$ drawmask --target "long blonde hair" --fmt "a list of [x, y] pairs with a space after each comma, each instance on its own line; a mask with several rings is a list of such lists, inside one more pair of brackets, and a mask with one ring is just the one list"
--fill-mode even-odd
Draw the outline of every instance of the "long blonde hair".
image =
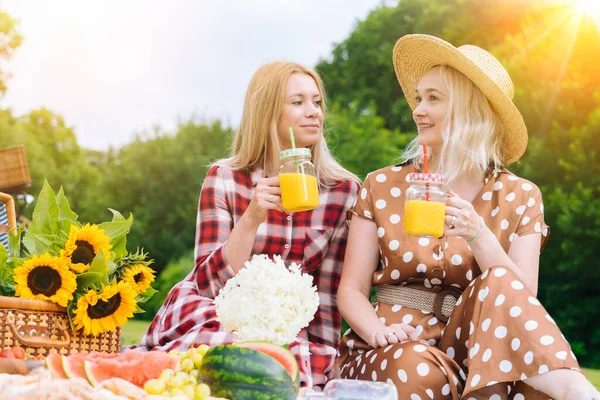
[[[470, 175], [487, 171], [491, 168], [497, 169], [502, 166], [500, 139], [503, 133], [503, 127], [501, 122], [494, 112], [489, 102], [481, 90], [467, 77], [459, 71], [449, 66], [441, 65], [440, 70], [442, 78], [449, 89], [449, 106], [442, 130], [443, 143], [439, 154], [432, 154], [437, 160], [438, 168], [437, 172], [443, 175], [448, 182], [464, 174]], [[417, 136], [410, 141], [402, 157], [403, 160], [410, 160], [420, 169], [423, 163], [423, 152]]]
[[[322, 98], [321, 109], [325, 113], [325, 94], [321, 79], [315, 71], [300, 64], [286, 61], [277, 61], [261, 66], [252, 77], [247, 90], [240, 126], [234, 135], [231, 152], [228, 158], [217, 161], [217, 165], [225, 165], [235, 170], [244, 170], [259, 166], [263, 166], [268, 176], [276, 175], [280, 164], [279, 153], [283, 148], [278, 135], [278, 122], [283, 109], [288, 79], [293, 73], [300, 73], [308, 75], [314, 79]], [[332, 156], [322, 135], [319, 141], [310, 147], [313, 162], [317, 170], [320, 184], [326, 186], [332, 186], [338, 181], [350, 180], [359, 181], [356, 176], [342, 167]]]

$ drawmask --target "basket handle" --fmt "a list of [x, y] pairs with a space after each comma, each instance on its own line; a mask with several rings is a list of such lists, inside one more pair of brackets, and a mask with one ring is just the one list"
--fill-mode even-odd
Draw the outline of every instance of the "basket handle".
[[51, 339], [40, 336], [36, 336], [26, 337], [20, 334], [15, 324], [15, 315], [9, 312], [6, 317], [6, 321], [12, 334], [18, 342], [27, 347], [50, 347], [61, 348], [69, 346], [71, 341], [71, 337], [68, 331], [60, 320], [55, 320], [60, 330], [61, 328], [64, 340]]
[[[16, 226], [16, 216], [14, 200], [12, 196], [8, 194], [0, 192], [0, 201], [5, 203], [8, 221], [8, 232], [13, 235], [17, 235]], [[0, 225], [0, 227], [5, 227], [6, 230], [6, 225]]]

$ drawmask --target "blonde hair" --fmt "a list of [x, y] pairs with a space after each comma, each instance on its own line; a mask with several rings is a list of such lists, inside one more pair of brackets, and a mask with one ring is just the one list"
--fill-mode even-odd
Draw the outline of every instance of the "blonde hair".
[[[467, 77], [459, 71], [449, 66], [441, 65], [440, 69], [441, 77], [449, 89], [449, 106], [442, 130], [443, 143], [439, 154], [431, 154], [437, 158], [438, 173], [443, 175], [447, 182], [465, 174], [469, 175], [488, 171], [489, 168], [497, 169], [502, 166], [501, 149], [501, 139], [503, 132], [503, 126], [483, 92]], [[423, 152], [417, 136], [410, 141], [402, 157], [403, 161], [410, 160], [420, 169], [423, 163]]]
[[[244, 170], [260, 166], [264, 168], [268, 176], [276, 175], [280, 164], [279, 153], [283, 148], [279, 138], [277, 127], [283, 109], [288, 79], [294, 73], [306, 74], [313, 78], [321, 95], [321, 110], [325, 113], [325, 94], [321, 79], [315, 71], [300, 64], [286, 61], [277, 61], [260, 66], [251, 79], [247, 91], [240, 125], [233, 138], [231, 153], [229, 157], [218, 161], [214, 164], [227, 166], [235, 170]], [[310, 147], [313, 162], [316, 168], [320, 183], [324, 186], [331, 186], [340, 181], [349, 180], [360, 181], [356, 176], [342, 167], [332, 156], [327, 146], [324, 136], [322, 134], [320, 140]]]

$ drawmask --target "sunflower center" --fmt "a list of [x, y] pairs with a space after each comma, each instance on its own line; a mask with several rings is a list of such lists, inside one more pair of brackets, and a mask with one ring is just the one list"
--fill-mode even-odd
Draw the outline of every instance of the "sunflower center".
[[88, 307], [88, 316], [92, 319], [98, 319], [106, 317], [112, 315], [119, 307], [121, 302], [121, 298], [120, 293], [117, 293], [107, 301], [99, 300], [97, 301], [96, 305]]
[[27, 280], [28, 286], [32, 293], [35, 295], [41, 294], [49, 297], [55, 294], [61, 286], [62, 282], [60, 274], [53, 268], [46, 266], [39, 266], [31, 271], [28, 275]]
[[86, 265], [91, 264], [96, 254], [93, 247], [89, 242], [79, 240], [75, 242], [77, 247], [74, 251], [71, 258], [71, 263], [81, 263]]
[[141, 280], [142, 280], [143, 275], [140, 271], [140, 273], [136, 274], [133, 278], [135, 282], [135, 283], [139, 283], [140, 281]]

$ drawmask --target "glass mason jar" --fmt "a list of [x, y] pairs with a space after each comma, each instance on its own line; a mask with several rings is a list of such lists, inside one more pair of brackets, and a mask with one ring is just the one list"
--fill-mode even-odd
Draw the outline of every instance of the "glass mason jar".
[[324, 388], [323, 392], [307, 392], [303, 399], [344, 400], [398, 400], [398, 394], [396, 386], [390, 383], [384, 382], [369, 381], [349, 379], [334, 379], [327, 382]]
[[408, 177], [409, 187], [405, 193], [406, 198], [404, 212], [404, 230], [409, 235], [433, 238], [440, 238], [444, 235], [445, 215], [445, 203], [446, 195], [443, 176], [437, 174], [411, 173]]
[[285, 150], [280, 152], [280, 157], [281, 165], [279, 171], [282, 203], [285, 210], [293, 212], [312, 210], [319, 205], [319, 186], [315, 167], [311, 160], [311, 151], [307, 148], [297, 148]]

